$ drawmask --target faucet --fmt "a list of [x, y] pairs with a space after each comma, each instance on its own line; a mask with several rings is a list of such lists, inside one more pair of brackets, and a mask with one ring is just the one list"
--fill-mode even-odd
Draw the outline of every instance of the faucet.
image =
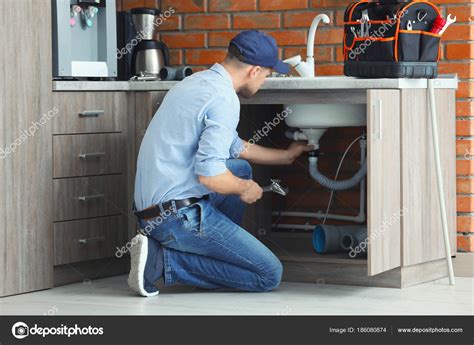
[[315, 77], [314, 67], [315, 63], [314, 56], [314, 52], [315, 36], [318, 25], [321, 20], [326, 24], [330, 24], [330, 18], [325, 14], [321, 14], [316, 16], [313, 20], [309, 30], [308, 36], [307, 49], [307, 58], [306, 62], [302, 60], [301, 56], [299, 55], [284, 60], [284, 62], [289, 64], [294, 67], [301, 77]]

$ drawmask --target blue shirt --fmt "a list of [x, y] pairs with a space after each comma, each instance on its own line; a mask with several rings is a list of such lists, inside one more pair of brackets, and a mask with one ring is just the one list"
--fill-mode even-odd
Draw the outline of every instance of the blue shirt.
[[226, 172], [226, 160], [239, 154], [243, 149], [243, 142], [238, 136], [236, 129], [239, 121], [240, 103], [232, 83], [231, 77], [222, 65], [216, 63], [210, 69], [196, 73], [186, 78], [170, 89], [149, 125], [143, 138], [138, 156], [134, 198], [137, 211], [162, 202], [193, 197], [200, 197], [212, 192], [197, 181], [199, 176], [214, 176]]

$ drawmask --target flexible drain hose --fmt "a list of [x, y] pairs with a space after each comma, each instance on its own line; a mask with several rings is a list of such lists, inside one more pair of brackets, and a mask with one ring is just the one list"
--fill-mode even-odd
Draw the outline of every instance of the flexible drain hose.
[[330, 179], [318, 171], [317, 163], [318, 159], [317, 157], [309, 157], [309, 170], [311, 177], [323, 186], [329, 189], [338, 191], [345, 190], [352, 188], [359, 184], [362, 179], [366, 177], [367, 171], [367, 162], [364, 163], [356, 174], [351, 178], [346, 180], [336, 181]]

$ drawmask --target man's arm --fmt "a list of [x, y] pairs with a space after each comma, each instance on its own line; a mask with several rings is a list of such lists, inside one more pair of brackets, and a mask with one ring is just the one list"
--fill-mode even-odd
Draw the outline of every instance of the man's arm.
[[244, 148], [238, 157], [255, 164], [276, 165], [289, 165], [293, 163], [297, 157], [299, 157], [302, 153], [310, 151], [314, 149], [313, 146], [308, 146], [306, 142], [293, 142], [286, 150], [263, 147], [256, 144], [251, 144], [244, 141], [243, 147]]
[[253, 203], [262, 197], [263, 190], [257, 183], [252, 180], [247, 180], [239, 178], [234, 175], [228, 170], [225, 172], [215, 176], [198, 176], [199, 182], [209, 189], [219, 194], [228, 195], [230, 194], [239, 195], [241, 200], [247, 203]]
[[235, 129], [237, 126], [239, 105], [231, 103], [234, 101], [224, 97], [222, 98], [216, 98], [210, 105], [206, 115], [203, 120], [204, 127], [199, 140], [196, 156], [195, 172], [198, 177], [199, 182], [210, 190], [220, 194], [230, 194], [239, 195], [241, 200], [247, 203], [252, 203], [261, 198], [263, 191], [254, 181], [239, 178], [232, 174], [226, 167], [226, 160], [229, 156], [229, 149], [235, 141], [236, 133]]

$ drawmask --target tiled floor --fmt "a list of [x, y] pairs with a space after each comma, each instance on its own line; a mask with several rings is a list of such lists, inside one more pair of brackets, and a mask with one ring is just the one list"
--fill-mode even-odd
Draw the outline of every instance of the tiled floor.
[[160, 289], [160, 294], [152, 298], [145, 298], [137, 296], [128, 289], [126, 282], [127, 276], [123, 275], [89, 282], [68, 285], [48, 290], [2, 298], [0, 298], [0, 314], [19, 315], [17, 314], [52, 315], [125, 315], [129, 314], [142, 315], [201, 315], [231, 314], [278, 315], [375, 315], [388, 315], [407, 314], [428, 315], [432, 314], [445, 315], [473, 315], [474, 278], [456, 277], [456, 286], [450, 286], [446, 279], [402, 289], [376, 288], [283, 282], [278, 289], [268, 293], [254, 293], [227, 291], [207, 291], [184, 286], [176, 286]]

